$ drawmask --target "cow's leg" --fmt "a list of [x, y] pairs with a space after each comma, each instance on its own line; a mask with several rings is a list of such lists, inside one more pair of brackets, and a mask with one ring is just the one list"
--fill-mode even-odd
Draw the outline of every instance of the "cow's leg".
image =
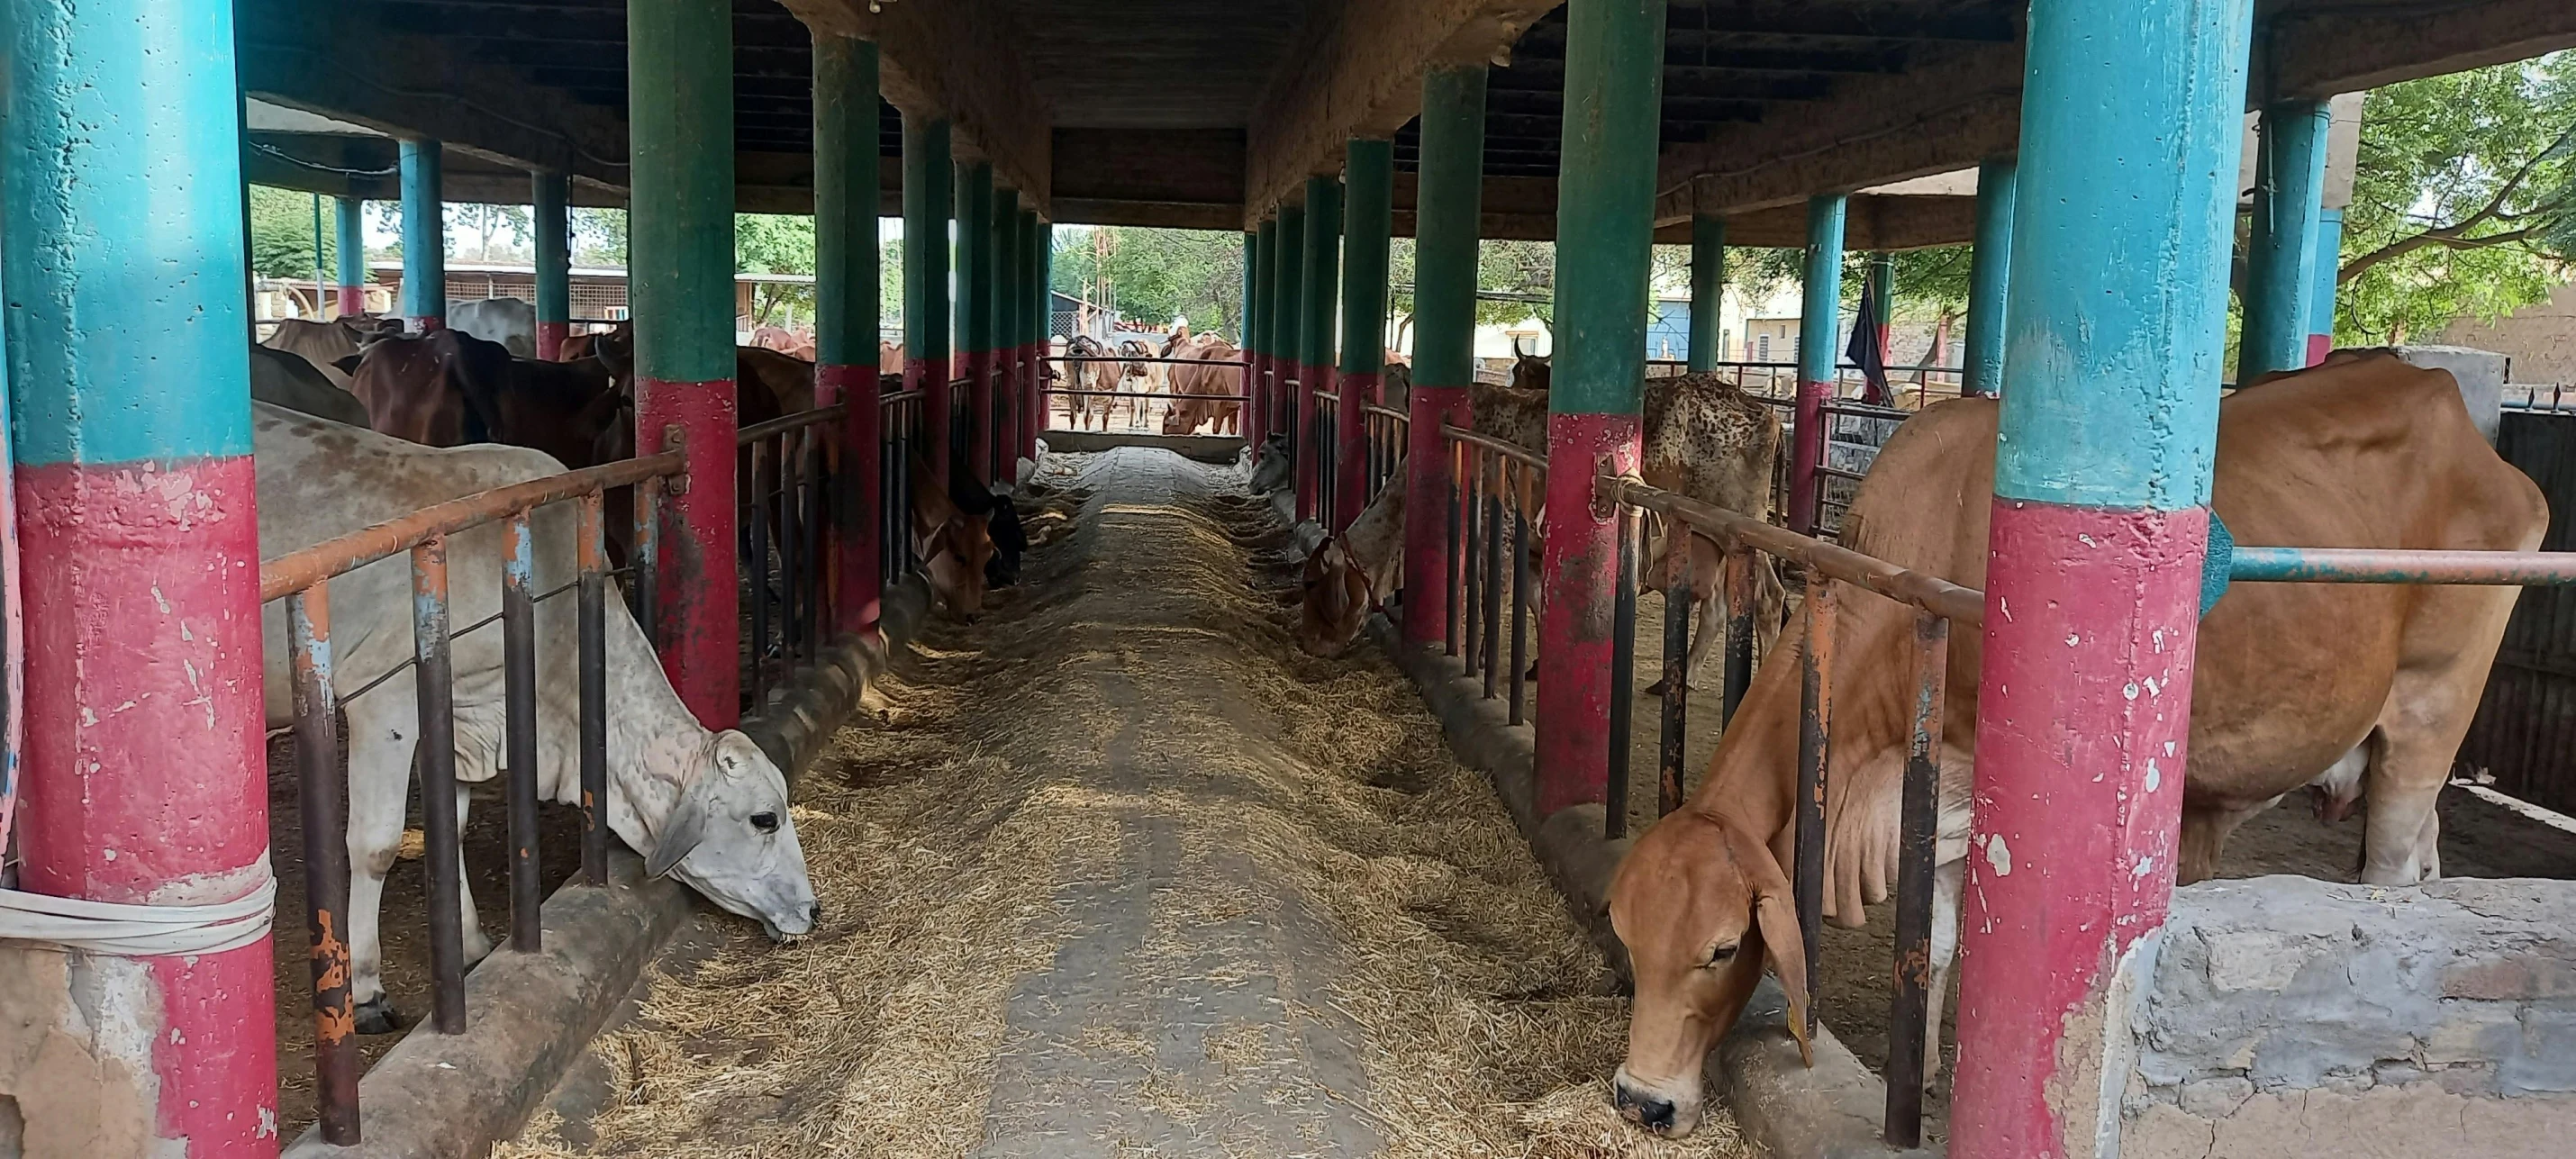
[[1927, 1023], [1924, 1037], [1923, 1076], [1927, 1083], [1939, 1073], [1942, 1061], [1941, 1035], [1948, 982], [1959, 941], [1959, 912], [1963, 888], [1965, 859], [1942, 863], [1936, 867], [1932, 906], [1930, 972], [1927, 999]]
[[[457, 853], [459, 897], [464, 964], [469, 968], [492, 952], [493, 944], [480, 928], [472, 895], [469, 876], [464, 869], [461, 839]], [[456, 817], [456, 833], [465, 833], [470, 799], [468, 785], [461, 782], [455, 785], [454, 798]]]
[[415, 716], [411, 679], [405, 675], [348, 706], [349, 741], [347, 846], [350, 866], [350, 892], [346, 920], [352, 967], [351, 992], [359, 1034], [383, 1034], [400, 1029], [404, 1021], [385, 996], [381, 971], [381, 905], [385, 880], [396, 860], [410, 788]]
[[2228, 836], [2247, 819], [2271, 806], [2277, 798], [2249, 807], [2227, 804], [2200, 804], [2186, 798], [2183, 810], [2177, 865], [2178, 884], [2187, 885], [2216, 876], [2218, 859]]
[[2373, 745], [2363, 792], [2367, 803], [2361, 882], [2376, 885], [2411, 885], [2439, 875], [2437, 799], [2448, 778], [2458, 747], [2475, 712], [2487, 665], [2482, 661], [2474, 666], [2454, 663], [2435, 670], [2400, 669], [2378, 723], [2379, 744]]

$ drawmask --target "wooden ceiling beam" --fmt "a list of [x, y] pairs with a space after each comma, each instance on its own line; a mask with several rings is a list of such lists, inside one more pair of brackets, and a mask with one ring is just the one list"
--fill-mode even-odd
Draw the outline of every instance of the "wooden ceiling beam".
[[1557, 5], [1555, 0], [1414, 0], [1402, 4], [1378, 0], [1318, 0], [1254, 107], [1247, 140], [1246, 206], [1253, 219], [1297, 195], [1307, 176], [1340, 172], [1350, 138], [1389, 136], [1418, 113], [1425, 70], [1438, 65], [1490, 62], [1506, 52], [1522, 33]]

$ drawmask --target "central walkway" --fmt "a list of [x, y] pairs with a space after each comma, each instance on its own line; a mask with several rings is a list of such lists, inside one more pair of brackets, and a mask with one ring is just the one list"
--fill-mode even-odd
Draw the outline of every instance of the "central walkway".
[[1290, 549], [1266, 505], [1241, 494], [1238, 473], [1134, 449], [1052, 459], [1024, 513], [1035, 541], [1024, 581], [974, 626], [936, 625], [902, 655], [872, 704], [801, 781], [795, 818], [826, 917], [814, 938], [774, 949], [734, 918], [706, 914], [658, 962], [627, 1019], [603, 1038], [510, 1155], [1190, 1156], [1738, 1154], [1723, 1114], [1686, 1145], [1654, 1144], [1615, 1122], [1601, 1086], [1624, 1049], [1625, 1009], [1598, 954], [1571, 922], [1481, 777], [1456, 765], [1416, 694], [1374, 650], [1332, 663], [1303, 656], [1289, 641]]

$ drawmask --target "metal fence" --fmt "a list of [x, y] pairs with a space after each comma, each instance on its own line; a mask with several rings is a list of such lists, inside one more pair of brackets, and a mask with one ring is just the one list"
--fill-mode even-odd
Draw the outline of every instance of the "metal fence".
[[[1109, 413], [1120, 399], [1131, 401], [1128, 430], [1147, 430], [1149, 417], [1169, 418], [1182, 402], [1205, 402], [1217, 406], [1211, 426], [1220, 433], [1231, 420], [1240, 432], [1240, 411], [1253, 398], [1248, 388], [1239, 385], [1236, 393], [1180, 395], [1169, 390], [1100, 390], [1057, 384], [1046, 389], [1047, 398], [1063, 397], [1066, 401], [1063, 426], [1055, 425], [1056, 413], [1051, 400], [1044, 407], [1049, 430], [1074, 430], [1085, 405], [1078, 400], [1096, 398], [1111, 400], [1102, 407], [1102, 428], [1107, 430]], [[1149, 356], [1133, 357], [1066, 355], [1048, 357], [1046, 362], [1070, 368], [1096, 363], [1223, 366], [1238, 372], [1238, 384], [1248, 381], [1250, 369], [1241, 358], [1216, 359]], [[1071, 373], [1051, 376], [1066, 383], [1080, 383], [1080, 377]], [[1153, 416], [1147, 405], [1152, 401], [1164, 403], [1160, 416]], [[1190, 434], [1195, 431], [1169, 431], [1153, 426], [1155, 433]]]
[[1481, 673], [1484, 699], [1508, 693], [1508, 722], [1517, 725], [1526, 721], [1526, 682], [1529, 665], [1532, 529], [1537, 524], [1546, 491], [1546, 460], [1537, 451], [1444, 423], [1441, 431], [1448, 458], [1446, 529], [1442, 582], [1448, 585], [1448, 607], [1454, 609], [1443, 629], [1444, 653], [1459, 658], [1467, 674]]

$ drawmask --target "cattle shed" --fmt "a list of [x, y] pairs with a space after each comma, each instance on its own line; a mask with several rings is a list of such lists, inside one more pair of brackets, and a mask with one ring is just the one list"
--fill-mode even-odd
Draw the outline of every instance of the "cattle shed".
[[[2443, 789], [2486, 662], [2409, 701], [2379, 652], [2374, 687], [2246, 677], [2243, 608], [2268, 599], [2282, 665], [2364, 638], [2398, 606], [2464, 657], [2495, 656], [2508, 589], [2529, 588], [2505, 667], [2538, 671], [2575, 561], [2477, 431], [2438, 446], [2479, 517], [2304, 539], [2232, 503], [2221, 418], [2315, 391], [2319, 421], [2375, 422], [2351, 398], [2433, 399], [2394, 439], [2458, 435], [2447, 388], [2394, 360], [2329, 354], [2350, 93], [2576, 47], [2576, 3], [2548, 0], [104, 0], [12, 6], [0, 144], [11, 483], [0, 499], [8, 757], [0, 775], [0, 1156], [743, 1154], [1948, 1154], [1971, 1158], [2281, 1153], [2329, 1118], [2334, 1147], [2542, 1156], [2576, 1123], [2576, 977], [2566, 956], [2570, 832], [2545, 809], [2477, 822], [2496, 785]], [[401, 204], [400, 316], [321, 339], [438, 403], [477, 450], [430, 450], [273, 406], [275, 351], [252, 349], [245, 182], [337, 198], [342, 310], [363, 309], [360, 201]], [[1974, 245], [1960, 402], [1913, 412], [1822, 340], [1773, 365], [1717, 348], [1729, 247], [1804, 249], [1802, 334], [1836, 335], [1844, 254]], [[1159, 226], [1240, 237], [1245, 325], [1089, 358], [1049, 349], [1056, 225]], [[2328, 816], [2368, 815], [2298, 857], [2217, 859], [2200, 771], [2200, 660], [2282, 735]], [[536, 360], [511, 360], [445, 325], [466, 266], [444, 259], [444, 202], [531, 204]], [[815, 217], [814, 362], [737, 346], [736, 212]], [[1475, 378], [1479, 242], [1554, 241], [1551, 357], [1515, 359], [1514, 391]], [[628, 209], [624, 326], [586, 343], [566, 224], [570, 206]], [[1688, 357], [1647, 359], [1653, 245], [1691, 247]], [[1884, 813], [1889, 925], [1848, 933], [1851, 809]], [[879, 217], [903, 218], [902, 348], [880, 352]], [[1411, 365], [1386, 362], [1393, 237], [1413, 237]], [[1161, 411], [1161, 434], [1062, 438], [1088, 400]], [[2240, 355], [2224, 366], [2240, 195], [2251, 189]], [[2479, 742], [2535, 750], [2501, 708], [2554, 694], [2528, 680], [2487, 705]], [[2319, 876], [2176, 886], [2204, 863]], [[2373, 694], [2358, 742], [2317, 724]]]

